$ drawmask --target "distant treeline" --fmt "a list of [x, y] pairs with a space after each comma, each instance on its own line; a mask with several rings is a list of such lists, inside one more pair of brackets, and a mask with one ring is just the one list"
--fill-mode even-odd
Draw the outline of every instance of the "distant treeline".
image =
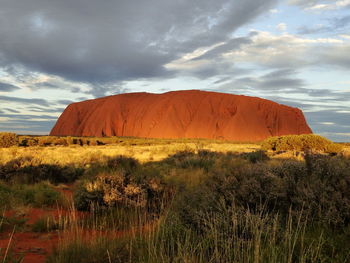
[[[197, 139], [155, 139], [131, 137], [93, 137], [57, 136], [40, 136], [18, 135], [14, 133], [0, 132], [0, 147], [5, 147], [18, 146], [22, 147], [33, 146], [67, 146], [72, 145], [89, 146], [108, 145], [115, 144], [131, 146], [140, 145], [165, 145], [171, 143], [195, 143], [199, 144], [218, 143], [227, 143], [227, 141], [221, 140]], [[321, 136], [313, 134], [304, 134], [302, 135], [290, 135], [270, 137], [260, 143], [262, 150], [278, 152], [279, 151], [296, 151], [300, 152], [311, 151], [322, 152], [334, 154], [341, 152], [346, 144], [335, 143]], [[228, 143], [243, 143], [241, 142], [230, 142]]]
[[[44, 136], [22, 135], [18, 135], [14, 133], [6, 132], [0, 132], [0, 147], [5, 147], [18, 146], [22, 147], [33, 146], [67, 146], [72, 145], [89, 146], [108, 145], [115, 144], [132, 146], [139, 145], [166, 145], [170, 143], [199, 143], [203, 144], [212, 143], [229, 143], [224, 140], [200, 139], [191, 139], [187, 138], [173, 139], [147, 138], [131, 137], [119, 137], [115, 136], [109, 137], [88, 137], [66, 136]], [[240, 142], [228, 141], [233, 144], [252, 143], [257, 143], [255, 142]]]

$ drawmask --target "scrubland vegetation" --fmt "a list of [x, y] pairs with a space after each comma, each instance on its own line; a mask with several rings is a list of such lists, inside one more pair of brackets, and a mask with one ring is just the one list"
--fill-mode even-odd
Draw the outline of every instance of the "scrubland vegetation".
[[263, 150], [282, 151], [314, 151], [333, 154], [337, 154], [341, 152], [345, 147], [341, 144], [337, 143], [333, 143], [333, 142], [321, 136], [317, 135], [309, 134], [303, 135], [289, 135], [285, 136], [271, 137], [262, 142], [261, 147]]
[[[1, 232], [22, 231], [58, 233], [59, 237], [56, 248], [47, 258], [47, 262], [194, 262], [267, 262], [350, 262], [350, 162], [347, 145], [335, 144], [319, 136], [302, 135], [271, 138], [260, 144], [247, 144], [243, 145], [221, 141], [197, 140], [153, 140], [129, 138], [101, 138], [115, 141], [109, 145], [96, 145], [92, 146], [41, 144], [34, 146], [22, 146], [21, 139], [16, 135], [17, 146], [0, 149], [0, 207], [4, 213], [1, 222]], [[61, 211], [56, 219], [43, 218], [35, 222], [29, 231], [19, 217], [5, 217], [5, 211], [21, 211], [28, 207], [55, 208]], [[0, 251], [5, 262], [18, 262], [21, 256], [6, 248]], [[73, 190], [73, 197], [69, 202], [62, 195], [63, 187]]]

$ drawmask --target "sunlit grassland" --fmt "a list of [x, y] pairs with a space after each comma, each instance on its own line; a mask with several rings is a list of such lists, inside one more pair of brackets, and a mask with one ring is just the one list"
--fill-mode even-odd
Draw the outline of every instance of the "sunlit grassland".
[[[97, 212], [92, 208], [93, 221], [69, 219], [62, 229], [62, 239], [53, 255], [49, 258], [49, 262], [175, 262], [182, 263], [233, 262], [270, 263], [347, 262], [350, 258], [349, 245], [350, 235], [348, 206], [350, 198], [347, 188], [350, 184], [350, 160], [340, 156], [312, 155], [301, 161], [286, 159], [270, 159], [263, 155], [256, 156], [256, 152], [245, 154], [227, 154], [199, 151], [198, 153], [181, 152], [159, 162], [138, 164], [129, 159], [120, 158], [94, 170], [95, 176], [85, 179], [90, 182], [81, 189], [85, 194], [74, 201], [77, 206], [87, 198], [95, 201], [98, 192], [109, 198], [98, 199], [105, 204], [111, 204], [110, 185], [121, 190], [113, 201], [124, 200], [119, 205]], [[123, 169], [132, 185], [148, 191], [156, 189], [170, 190], [170, 194], [157, 195], [152, 194], [147, 197], [141, 194], [138, 197], [158, 202], [156, 206], [130, 208], [130, 201], [125, 190], [125, 181], [120, 181], [120, 173], [118, 167]], [[159, 178], [157, 185], [162, 187], [153, 187], [153, 178]], [[132, 228], [124, 228], [122, 222], [129, 222]], [[93, 182], [94, 188], [89, 187]], [[63, 238], [68, 233], [68, 238]]]
[[350, 156], [350, 145], [346, 145], [345, 147], [344, 145], [344, 153], [346, 156]]
[[[160, 139], [109, 138], [83, 138], [85, 142], [62, 145], [46, 144], [31, 146], [18, 145], [0, 149], [0, 208], [22, 212], [32, 207], [51, 208], [58, 205], [62, 210], [54, 221], [50, 218], [41, 218], [32, 227], [33, 231], [43, 233], [54, 232], [59, 234], [59, 240], [55, 250], [48, 258], [48, 262], [80, 263], [111, 262], [134, 263], [157, 262], [182, 263], [257, 262], [276, 263], [345, 263], [350, 261], [350, 146], [345, 144], [343, 149], [337, 153], [310, 149], [262, 151], [261, 144], [191, 139], [166, 140]], [[72, 194], [68, 202], [62, 200], [60, 187], [67, 187]], [[13, 225], [19, 226], [19, 222], [5, 220], [4, 226], [11, 229]], [[104, 140], [105, 145], [90, 144], [94, 140]], [[44, 142], [53, 138], [42, 138]], [[279, 140], [287, 146], [292, 145]], [[85, 140], [91, 140], [88, 146]]]
[[152, 138], [148, 146], [147, 139], [143, 139], [147, 144], [126, 145], [120, 144], [93, 146], [80, 146], [76, 145], [64, 146], [51, 146], [43, 147], [39, 146], [25, 147], [20, 147], [0, 148], [0, 164], [5, 164], [17, 158], [33, 158], [37, 164], [75, 165], [83, 165], [95, 162], [105, 162], [108, 158], [119, 155], [131, 157], [141, 162], [158, 161], [176, 153], [182, 151], [190, 151], [207, 150], [224, 153], [229, 152], [251, 152], [260, 148], [259, 144], [242, 144], [220, 141], [195, 141], [181, 142], [169, 140], [169, 143], [163, 144], [161, 139], [159, 144]]

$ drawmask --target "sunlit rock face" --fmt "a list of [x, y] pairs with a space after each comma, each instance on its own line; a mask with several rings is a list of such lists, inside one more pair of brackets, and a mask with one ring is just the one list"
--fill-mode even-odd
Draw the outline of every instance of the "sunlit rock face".
[[302, 110], [283, 105], [261, 98], [195, 90], [175, 91], [161, 94], [143, 93], [130, 93], [111, 96], [70, 104], [64, 111], [51, 131], [50, 135], [62, 136], [66, 135], [77, 136], [130, 136], [150, 138], [198, 138], [221, 139], [240, 141], [259, 141], [271, 136], [277, 136], [291, 134], [307, 134], [312, 132], [306, 122]]

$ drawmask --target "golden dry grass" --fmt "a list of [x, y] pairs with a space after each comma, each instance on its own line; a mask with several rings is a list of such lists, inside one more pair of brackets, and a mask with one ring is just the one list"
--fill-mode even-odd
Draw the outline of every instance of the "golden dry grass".
[[350, 157], [350, 146], [345, 146], [343, 150], [344, 155], [348, 157]]
[[205, 143], [187, 142], [177, 142], [166, 144], [138, 145], [115, 145], [93, 146], [57, 146], [41, 147], [37, 146], [31, 147], [22, 147], [0, 148], [0, 164], [5, 164], [17, 158], [27, 158], [32, 160], [31, 163], [40, 164], [73, 165], [79, 166], [88, 164], [94, 162], [103, 162], [109, 157], [121, 155], [132, 157], [141, 162], [158, 161], [163, 159], [180, 151], [190, 151], [207, 150], [226, 153], [227, 152], [250, 152], [260, 149], [260, 145], [254, 144], [239, 144], [227, 142], [228, 143], [218, 142], [209, 142]]

